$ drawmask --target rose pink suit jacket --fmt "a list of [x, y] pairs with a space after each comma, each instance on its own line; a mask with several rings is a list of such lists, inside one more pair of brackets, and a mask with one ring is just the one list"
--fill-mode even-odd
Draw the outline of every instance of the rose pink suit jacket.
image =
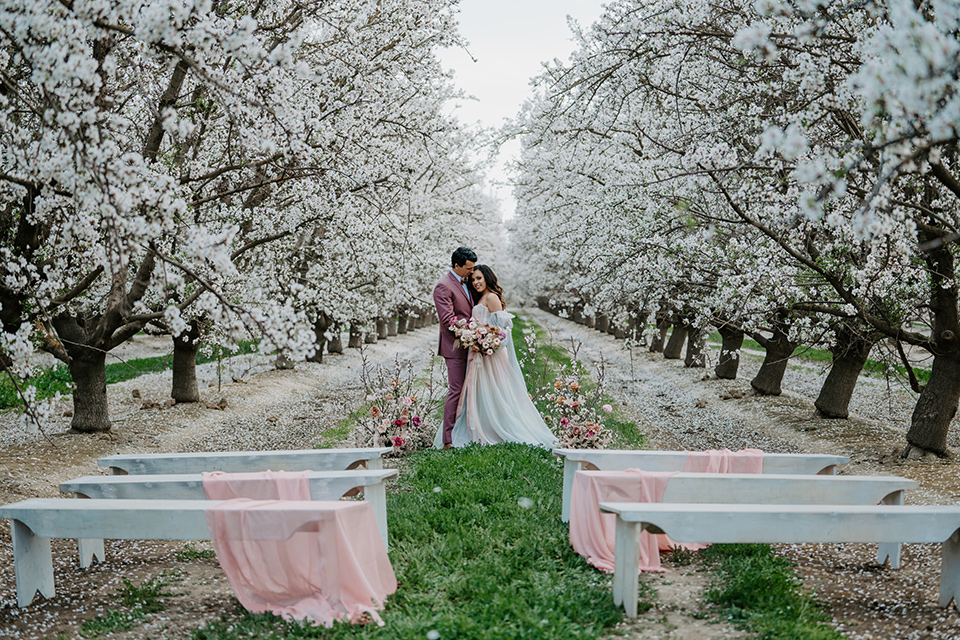
[[461, 283], [452, 273], [448, 272], [437, 284], [433, 294], [440, 325], [440, 329], [438, 355], [448, 358], [454, 358], [466, 360], [468, 353], [466, 349], [454, 347], [455, 335], [447, 328], [458, 319], [470, 319], [474, 303], [465, 292]]

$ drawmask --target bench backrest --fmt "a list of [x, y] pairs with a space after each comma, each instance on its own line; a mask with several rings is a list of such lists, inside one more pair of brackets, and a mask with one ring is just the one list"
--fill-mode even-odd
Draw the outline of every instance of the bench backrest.
[[[158, 474], [154, 475], [129, 475], [87, 476], [60, 483], [60, 492], [75, 493], [92, 499], [170, 499], [175, 500], [206, 499], [201, 474]], [[313, 472], [308, 476], [312, 500], [336, 500], [352, 488], [373, 485], [398, 475], [397, 469], [381, 470], [364, 470]]]
[[678, 542], [721, 543], [785, 543], [844, 542], [885, 543], [895, 542], [942, 543], [960, 529], [960, 506], [912, 506], [727, 504], [626, 503], [600, 502], [601, 511], [617, 514], [625, 522], [645, 523], [644, 528], [654, 533], [665, 533]]
[[835, 476], [813, 475], [749, 474], [677, 473], [669, 478], [661, 503], [723, 503], [728, 502], [745, 503], [792, 504], [876, 504], [893, 493], [916, 489], [919, 483], [910, 479], [886, 476]]
[[[20, 522], [41, 538], [90, 538], [168, 540], [209, 540], [210, 536], [205, 510], [220, 501], [184, 500], [71, 500], [59, 498], [36, 498], [0, 507], [0, 518], [8, 518]], [[324, 511], [342, 505], [361, 505], [365, 503], [334, 501], [253, 501], [248, 505], [258, 507], [258, 517], [274, 518], [278, 525], [271, 535], [271, 539], [284, 539], [324, 517]], [[278, 523], [286, 523], [287, 528], [280, 527]]]
[[[610, 471], [637, 468], [648, 471], [684, 471], [687, 461], [687, 452], [681, 451], [608, 450], [553, 449], [553, 454], [569, 461], [581, 462], [581, 466]], [[772, 454], [768, 453], [763, 456], [763, 473], [786, 474], [829, 474], [834, 473], [836, 465], [848, 464], [849, 458], [842, 456], [822, 454]]]
[[112, 474], [163, 474], [196, 473], [207, 471], [240, 472], [251, 472], [271, 470], [300, 471], [327, 471], [344, 470], [357, 464], [366, 463], [367, 468], [380, 468], [382, 456], [392, 451], [391, 447], [375, 448], [325, 449], [258, 451], [205, 452], [116, 455], [98, 459], [98, 466], [110, 468]]

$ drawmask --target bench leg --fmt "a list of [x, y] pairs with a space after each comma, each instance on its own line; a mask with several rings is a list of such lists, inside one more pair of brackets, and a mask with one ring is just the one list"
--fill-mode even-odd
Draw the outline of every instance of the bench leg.
[[829, 465], [817, 472], [817, 475], [837, 475], [837, 465]]
[[[105, 558], [104, 543], [102, 539], [78, 539], [78, 543], [79, 561], [80, 567], [86, 569], [96, 561], [104, 562]], [[75, 494], [75, 499], [88, 499], [89, 497], [82, 494]]]
[[375, 518], [378, 527], [382, 536], [385, 548], [389, 550], [387, 523], [386, 498], [385, 487], [383, 481], [375, 484], [364, 487], [364, 499], [370, 502]]
[[[880, 543], [878, 551], [878, 563], [882, 565], [889, 557], [890, 569], [900, 569], [901, 543], [895, 542], [893, 543]], [[886, 496], [881, 502], [881, 504], [888, 505], [903, 505], [903, 491], [896, 491]]]
[[80, 567], [85, 569], [92, 565], [96, 561], [102, 562], [105, 560], [104, 539], [83, 539], [78, 539], [79, 561]]
[[564, 472], [563, 483], [562, 506], [561, 521], [565, 523], [570, 521], [570, 502], [575, 472], [580, 469], [580, 463], [576, 461], [572, 461], [564, 458]]
[[614, 578], [613, 582], [614, 602], [617, 606], [622, 604], [629, 618], [637, 618], [639, 550], [639, 538], [642, 529], [640, 523], [623, 521], [618, 517], [616, 523], [615, 542]]
[[27, 526], [16, 520], [12, 520], [11, 524], [18, 607], [25, 607], [32, 603], [37, 591], [47, 598], [52, 598], [55, 594], [53, 567], [50, 539], [37, 537]]
[[948, 607], [952, 601], [955, 607], [960, 611], [960, 529], [951, 535], [942, 545], [942, 559], [939, 603], [940, 607]]

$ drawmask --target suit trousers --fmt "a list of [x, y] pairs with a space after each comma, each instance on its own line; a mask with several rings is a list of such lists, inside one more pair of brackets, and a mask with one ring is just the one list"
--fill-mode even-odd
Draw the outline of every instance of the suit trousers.
[[463, 387], [467, 366], [467, 358], [445, 358], [448, 375], [448, 391], [444, 407], [443, 426], [443, 443], [448, 444], [452, 442], [452, 432], [457, 416], [457, 411]]

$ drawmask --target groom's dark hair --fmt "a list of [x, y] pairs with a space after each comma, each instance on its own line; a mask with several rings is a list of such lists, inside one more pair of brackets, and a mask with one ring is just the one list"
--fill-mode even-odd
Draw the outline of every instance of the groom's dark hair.
[[478, 259], [476, 253], [472, 250], [466, 247], [460, 247], [452, 253], [451, 266], [463, 266], [468, 261], [476, 263]]

